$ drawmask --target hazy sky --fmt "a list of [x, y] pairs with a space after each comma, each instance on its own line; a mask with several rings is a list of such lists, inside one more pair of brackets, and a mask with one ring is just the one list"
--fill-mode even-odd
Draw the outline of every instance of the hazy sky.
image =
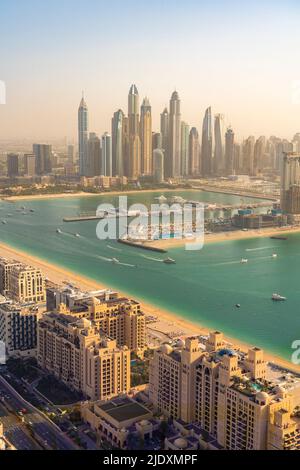
[[227, 124], [231, 124], [239, 138], [250, 135], [271, 134], [289, 138], [300, 129], [300, 2], [296, 0], [255, 0], [249, 1], [217, 0], [27, 0], [0, 0], [0, 80], [5, 81], [7, 89], [7, 105], [0, 105], [0, 138], [27, 138], [37, 140], [66, 137], [71, 140], [77, 137], [77, 110], [83, 89], [90, 112], [90, 130], [100, 133], [111, 129], [111, 116], [119, 107], [127, 112], [127, 94], [131, 83], [136, 83], [141, 97], [148, 95], [153, 109], [154, 127], [158, 129], [160, 112], [168, 103], [175, 86], [182, 100], [182, 118], [191, 125], [201, 128], [205, 108], [211, 104], [213, 113], [225, 113]]

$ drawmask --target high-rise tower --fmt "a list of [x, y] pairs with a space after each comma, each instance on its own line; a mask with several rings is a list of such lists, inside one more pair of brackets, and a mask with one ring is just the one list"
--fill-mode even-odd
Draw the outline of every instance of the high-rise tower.
[[234, 135], [233, 130], [229, 127], [227, 130], [225, 137], [225, 171], [227, 175], [232, 175], [234, 172]]
[[167, 109], [166, 107], [162, 113], [161, 112], [160, 127], [162, 142], [162, 148], [164, 152], [164, 174], [165, 178], [171, 175], [171, 166], [169, 156], [169, 114]]
[[201, 169], [200, 168], [200, 150], [199, 135], [197, 129], [194, 127], [192, 127], [190, 132], [189, 139], [189, 175], [192, 176], [199, 175]]
[[141, 146], [141, 171], [143, 175], [151, 175], [152, 173], [152, 120], [150, 101], [146, 96], [143, 101], [141, 108], [140, 132]]
[[139, 177], [141, 173], [141, 145], [139, 133], [139, 96], [138, 91], [136, 85], [132, 85], [129, 92], [128, 99], [128, 120], [129, 142], [129, 159], [128, 157], [129, 169], [128, 167], [129, 172], [128, 176], [135, 179]]
[[215, 145], [214, 150], [214, 173], [219, 176], [223, 175], [225, 167], [224, 156], [224, 142], [223, 144], [224, 138], [223, 139], [224, 131], [224, 116], [220, 114], [215, 115], [214, 128]]
[[211, 107], [206, 109], [206, 110], [203, 122], [202, 133], [202, 146], [201, 150], [202, 172], [202, 176], [211, 176], [213, 172], [213, 165], [212, 142], [212, 120]]
[[79, 155], [79, 168], [80, 176], [86, 176], [87, 170], [88, 148], [88, 109], [83, 96], [79, 106], [78, 115], [78, 133]]
[[170, 160], [170, 173], [169, 177], [173, 177], [175, 178], [181, 176], [181, 123], [180, 100], [177, 91], [174, 91], [171, 98], [170, 103], [169, 126], [169, 153], [168, 157]]
[[188, 124], [182, 121], [181, 124], [181, 175], [184, 176], [188, 176], [189, 172], [189, 140], [190, 128]]
[[125, 117], [123, 111], [120, 109], [114, 113], [112, 120], [112, 176], [124, 176], [124, 165], [125, 153], [124, 122]]

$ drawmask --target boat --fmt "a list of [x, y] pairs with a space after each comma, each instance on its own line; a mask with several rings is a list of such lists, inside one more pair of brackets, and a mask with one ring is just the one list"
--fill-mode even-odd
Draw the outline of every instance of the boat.
[[279, 236], [271, 236], [270, 239], [279, 240], [285, 240], [289, 239], [287, 237]]
[[167, 258], [162, 261], [166, 264], [176, 264], [176, 261], [174, 259], [170, 258]]
[[236, 304], [236, 308], [240, 308], [242, 306], [240, 304]]
[[2, 224], [7, 224], [7, 221], [6, 220], [2, 220]]
[[272, 258], [277, 258], [277, 254], [275, 253], [273, 253], [272, 256]]
[[282, 296], [277, 293], [273, 293], [272, 296], [272, 300], [277, 301], [285, 301], [286, 299], [286, 297]]
[[33, 213], [36, 211], [34, 209], [30, 209], [30, 212]]
[[242, 264], [244, 264], [248, 263], [248, 259], [242, 258], [241, 261]]
[[63, 233], [62, 232], [59, 228], [55, 231], [59, 234]]
[[80, 237], [80, 234], [79, 233], [75, 233], [74, 236], [78, 238]]

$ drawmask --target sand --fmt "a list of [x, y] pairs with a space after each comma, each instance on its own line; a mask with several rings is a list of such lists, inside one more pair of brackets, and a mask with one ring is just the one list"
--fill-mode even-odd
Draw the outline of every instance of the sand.
[[[109, 288], [109, 286], [91, 279], [87, 277], [81, 276], [58, 266], [50, 263], [4, 244], [0, 244], [0, 256], [18, 260], [27, 264], [35, 266], [41, 269], [45, 276], [51, 281], [57, 283], [61, 283], [65, 281], [69, 282], [79, 287], [84, 290], [92, 290]], [[141, 301], [142, 308], [145, 314], [158, 317], [159, 321], [149, 325], [149, 329], [161, 332], [164, 336], [171, 332], [181, 332], [180, 337], [195, 335], [206, 335], [210, 330], [197, 323], [187, 320], [169, 311], [148, 303]], [[300, 374], [300, 366], [295, 365], [284, 359], [266, 352], [266, 359], [283, 367], [296, 372]], [[246, 351], [254, 345], [250, 345], [233, 338], [225, 337], [226, 342], [233, 344], [234, 348]], [[125, 292], [120, 292], [120, 295], [127, 296]]]

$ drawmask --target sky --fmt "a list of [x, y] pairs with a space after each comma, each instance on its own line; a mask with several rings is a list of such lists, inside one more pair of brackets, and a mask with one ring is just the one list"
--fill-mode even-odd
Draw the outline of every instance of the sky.
[[212, 112], [225, 114], [225, 125], [231, 125], [238, 139], [252, 135], [275, 135], [290, 139], [300, 128], [300, 2], [296, 0], [253, 0], [249, 1], [227, 0], [106, 0], [0, 0], [0, 103], [1, 99], [1, 81], [6, 87], [6, 104], [0, 104], [0, 139], [28, 139], [43, 141], [66, 137], [69, 142], [77, 139], [77, 112], [83, 89], [89, 110], [90, 130], [100, 134], [111, 129], [112, 113], [121, 108], [127, 113], [127, 94], [132, 82], [137, 85], [141, 98], [148, 96], [152, 106], [154, 130], [159, 130], [159, 117], [164, 107], [168, 106], [171, 94], [175, 88], [181, 97], [182, 120], [201, 130], [205, 108], [212, 105]]

